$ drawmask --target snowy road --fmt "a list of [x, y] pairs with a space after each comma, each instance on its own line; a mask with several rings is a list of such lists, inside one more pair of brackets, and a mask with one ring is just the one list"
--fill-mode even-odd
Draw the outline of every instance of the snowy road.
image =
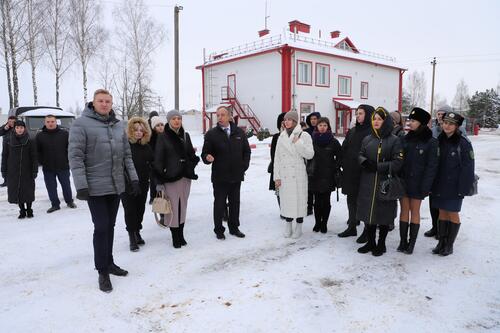
[[[97, 273], [93, 270], [92, 227], [86, 203], [79, 201], [76, 211], [66, 208], [49, 215], [44, 212], [50, 206], [40, 172], [38, 176], [34, 219], [17, 220], [18, 208], [7, 203], [6, 188], [0, 189], [0, 277], [0, 332], [321, 332], [500, 332], [500, 278], [498, 197], [500, 193], [500, 135], [487, 134], [472, 138], [476, 156], [476, 172], [480, 175], [479, 195], [464, 200], [461, 228], [452, 257], [433, 256], [430, 251], [436, 242], [420, 234], [414, 254], [410, 256], [396, 252], [399, 236], [398, 231], [390, 232], [387, 242], [388, 252], [381, 257], [357, 254], [354, 238], [340, 239], [335, 235], [344, 229], [347, 216], [345, 196], [334, 202], [327, 235], [312, 233], [313, 217], [305, 219], [305, 234], [298, 242], [281, 237], [283, 227], [273, 192], [267, 191], [269, 178], [266, 171], [269, 159], [268, 140], [253, 149], [251, 165], [242, 188], [241, 229], [248, 237], [240, 239], [227, 235], [226, 241], [217, 241], [212, 231], [212, 191], [209, 166], [201, 165], [197, 169], [200, 179], [193, 183], [185, 232], [188, 246], [178, 250], [172, 247], [169, 232], [156, 226], [148, 206], [142, 234], [147, 244], [137, 253], [130, 253], [121, 209], [115, 231], [114, 261], [129, 271], [129, 276], [122, 278], [112, 276], [113, 292], [105, 295], [97, 288]], [[423, 229], [427, 230], [430, 224], [427, 201], [422, 204]], [[200, 153], [202, 136], [194, 136], [193, 140]]]

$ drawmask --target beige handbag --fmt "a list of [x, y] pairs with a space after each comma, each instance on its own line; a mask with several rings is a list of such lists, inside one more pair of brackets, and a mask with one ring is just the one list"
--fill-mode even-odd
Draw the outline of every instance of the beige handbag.
[[[161, 227], [168, 228], [173, 218], [172, 213], [172, 209], [170, 199], [166, 196], [164, 192], [159, 191], [153, 201], [152, 206], [152, 210], [154, 214], [157, 224]], [[169, 223], [165, 223], [165, 218], [169, 215]]]

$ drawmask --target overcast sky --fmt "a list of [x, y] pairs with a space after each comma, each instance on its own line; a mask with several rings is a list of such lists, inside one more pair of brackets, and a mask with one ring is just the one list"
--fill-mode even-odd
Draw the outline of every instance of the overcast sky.
[[[311, 25], [312, 35], [316, 38], [319, 28], [325, 36], [329, 31], [340, 30], [343, 36], [349, 36], [356, 46], [361, 49], [393, 56], [411, 72], [424, 70], [428, 84], [426, 100], [430, 101], [432, 67], [429, 63], [435, 55], [438, 63], [436, 69], [436, 93], [452, 102], [458, 81], [463, 78], [468, 85], [470, 93], [496, 87], [500, 82], [500, 1], [493, 0], [461, 1], [395, 1], [384, 0], [372, 1], [268, 0], [269, 16], [268, 26], [272, 35], [281, 33], [289, 21], [296, 19]], [[264, 28], [264, 0], [245, 1], [237, 0], [187, 0], [177, 2], [184, 7], [180, 15], [180, 83], [180, 109], [201, 108], [201, 72], [194, 67], [202, 63], [203, 48], [207, 48], [207, 53], [228, 48], [259, 39], [256, 32]], [[145, 0], [150, 13], [163, 27], [168, 37], [156, 53], [152, 88], [162, 97], [163, 106], [168, 110], [173, 108], [173, 1]], [[78, 67], [62, 77], [61, 102], [63, 107], [74, 107], [82, 104], [81, 80]], [[53, 76], [47, 66], [41, 64], [39, 78], [39, 104], [55, 105]], [[26, 64], [21, 67], [20, 84], [20, 105], [32, 105], [32, 94], [29, 68]], [[8, 107], [5, 68], [0, 70], [0, 106], [5, 114]], [[113, 19], [109, 13], [120, 0], [103, 1], [104, 19], [106, 27], [112, 27]], [[89, 83], [90, 92], [98, 88], [97, 76], [91, 67]]]

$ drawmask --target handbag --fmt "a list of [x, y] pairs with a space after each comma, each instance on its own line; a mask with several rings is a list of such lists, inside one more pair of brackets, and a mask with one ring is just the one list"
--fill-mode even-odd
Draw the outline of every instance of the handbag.
[[[165, 228], [169, 227], [173, 219], [172, 208], [170, 200], [163, 191], [159, 191], [153, 201], [152, 205], [152, 209], [156, 221], [159, 226]], [[165, 217], [170, 214], [170, 219], [169, 223], [165, 223]]]
[[400, 199], [404, 196], [405, 192], [405, 188], [404, 183], [402, 179], [396, 175], [392, 175], [392, 168], [390, 163], [389, 166], [389, 171], [387, 179], [380, 182], [380, 186], [377, 195], [378, 199], [382, 201], [392, 201]]

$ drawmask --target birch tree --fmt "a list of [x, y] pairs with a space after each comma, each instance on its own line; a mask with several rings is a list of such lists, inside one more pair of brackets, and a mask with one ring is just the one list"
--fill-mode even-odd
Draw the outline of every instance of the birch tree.
[[452, 106], [459, 111], [465, 111], [469, 109], [468, 101], [470, 98], [467, 85], [463, 79], [462, 78], [458, 84], [457, 83], [456, 93], [452, 103]]
[[408, 78], [406, 91], [407, 91], [410, 102], [411, 108], [416, 107], [425, 107], [426, 97], [426, 84], [425, 75], [423, 71], [420, 72], [416, 71], [411, 73]]

